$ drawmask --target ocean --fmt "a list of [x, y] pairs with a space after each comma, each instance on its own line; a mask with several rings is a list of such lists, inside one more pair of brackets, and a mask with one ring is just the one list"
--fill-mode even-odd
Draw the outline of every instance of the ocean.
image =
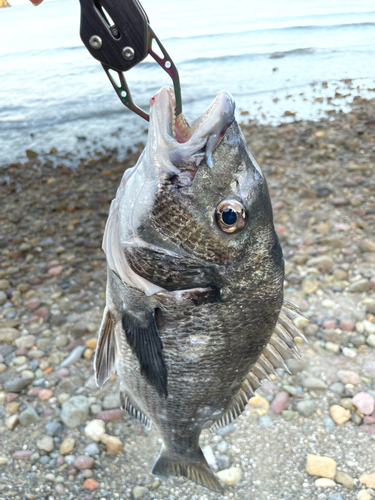
[[[220, 89], [228, 90], [236, 98], [238, 119], [246, 120], [250, 118], [263, 123], [277, 123], [305, 118], [317, 119], [330, 109], [347, 109], [354, 96], [375, 97], [375, 5], [373, 0], [265, 0], [261, 2], [212, 0], [144, 0], [143, 4], [154, 30], [177, 65], [180, 74], [184, 114], [193, 119], [198, 117]], [[47, 0], [36, 9], [29, 2], [0, 10], [0, 165], [25, 158], [26, 148], [45, 154], [54, 146], [62, 153], [72, 152], [79, 158], [105, 147], [119, 147], [119, 156], [135, 144], [146, 140], [148, 123], [132, 113], [121, 104], [99, 63], [91, 57], [79, 38], [80, 6], [77, 0]], [[126, 75], [135, 102], [146, 109], [150, 98], [161, 86], [171, 84], [171, 80], [150, 57]]]

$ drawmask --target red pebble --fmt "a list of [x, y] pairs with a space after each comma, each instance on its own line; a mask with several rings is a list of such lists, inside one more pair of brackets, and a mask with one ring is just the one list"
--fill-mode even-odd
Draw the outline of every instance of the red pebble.
[[324, 321], [322, 326], [324, 330], [325, 329], [335, 329], [336, 327], [336, 321], [334, 320], [330, 320], [328, 319]]
[[271, 408], [275, 413], [279, 414], [281, 413], [289, 407], [290, 399], [289, 395], [286, 391], [282, 391], [277, 394], [276, 395], [271, 404]]
[[41, 391], [41, 387], [31, 387], [28, 392], [28, 396], [38, 396], [40, 391]]
[[65, 456], [61, 455], [57, 458], [57, 465], [60, 466], [64, 464], [64, 457]]
[[28, 460], [31, 456], [34, 453], [30, 450], [22, 450], [14, 452], [12, 456], [13, 460]]
[[341, 320], [340, 324], [340, 328], [345, 331], [354, 331], [355, 327], [355, 322], [352, 320], [348, 320], [344, 319], [346, 320]]
[[74, 463], [74, 465], [77, 469], [82, 470], [91, 469], [94, 463], [94, 458], [89, 456], [83, 455], [77, 457]]
[[48, 274], [51, 276], [57, 276], [61, 274], [63, 270], [63, 266], [59, 265], [57, 266], [52, 267], [48, 270]]
[[122, 418], [123, 414], [122, 410], [120, 409], [111, 409], [113, 410], [108, 410], [99, 412], [96, 416], [96, 418], [104, 421], [105, 422], [113, 421]]
[[19, 394], [13, 393], [9, 392], [11, 393], [7, 393], [6, 398], [8, 403], [15, 401], [18, 398]]
[[46, 318], [49, 314], [49, 309], [47, 308], [48, 307], [42, 306], [35, 311], [35, 315], [39, 317]]
[[24, 356], [28, 354], [28, 350], [26, 348], [22, 347], [20, 348], [15, 351], [15, 355], [18, 356]]
[[24, 303], [25, 308], [29, 310], [29, 311], [33, 311], [37, 309], [40, 305], [41, 304], [40, 300], [36, 298], [32, 298]]

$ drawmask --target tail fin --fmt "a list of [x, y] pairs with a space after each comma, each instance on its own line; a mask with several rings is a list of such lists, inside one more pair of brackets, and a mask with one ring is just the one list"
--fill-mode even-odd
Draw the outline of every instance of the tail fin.
[[198, 461], [190, 462], [185, 462], [182, 460], [173, 458], [168, 455], [168, 450], [163, 446], [160, 454], [154, 465], [152, 472], [153, 474], [161, 477], [178, 476], [183, 476], [191, 480], [212, 490], [223, 493], [223, 488], [219, 481], [208, 464], [201, 449], [199, 449]]

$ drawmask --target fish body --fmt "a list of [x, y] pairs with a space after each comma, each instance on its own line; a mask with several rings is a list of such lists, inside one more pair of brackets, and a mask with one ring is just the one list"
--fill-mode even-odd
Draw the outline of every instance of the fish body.
[[101, 327], [95, 362], [97, 382], [101, 386], [116, 368], [121, 381], [123, 407], [149, 427], [153, 422], [163, 439], [162, 451], [152, 471], [159, 476], [182, 475], [213, 489], [221, 491], [221, 485], [209, 467], [199, 446], [201, 429], [225, 425], [240, 414], [262, 379], [268, 376], [295, 349], [293, 338], [299, 334], [292, 320], [300, 314], [294, 307], [283, 302], [284, 261], [278, 238], [274, 229], [271, 203], [265, 178], [249, 151], [240, 128], [234, 118], [234, 102], [229, 94], [222, 91], [204, 114], [195, 123], [174, 117], [174, 97], [171, 89], [165, 87], [152, 99], [148, 143], [136, 166], [126, 171], [110, 211], [103, 242], [108, 265], [107, 302]]

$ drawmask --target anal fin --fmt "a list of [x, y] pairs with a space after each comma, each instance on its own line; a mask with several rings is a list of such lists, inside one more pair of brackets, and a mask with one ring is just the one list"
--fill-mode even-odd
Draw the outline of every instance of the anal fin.
[[181, 459], [169, 456], [167, 449], [163, 446], [160, 454], [154, 465], [152, 472], [155, 475], [162, 477], [179, 476], [183, 476], [201, 485], [218, 492], [223, 493], [223, 488], [219, 481], [208, 464], [201, 449], [197, 450], [198, 460], [193, 462], [186, 462]]
[[123, 308], [122, 317], [122, 323], [126, 336], [127, 341], [133, 352], [137, 357], [141, 368], [141, 372], [146, 378], [155, 388], [160, 396], [168, 397], [167, 384], [167, 370], [162, 353], [163, 345], [156, 325], [155, 316], [155, 311], [150, 312], [149, 324], [145, 327], [141, 326], [139, 320], [130, 314]]
[[122, 392], [120, 394], [121, 408], [125, 410], [134, 418], [138, 420], [144, 425], [147, 430], [150, 430], [152, 425], [152, 420], [141, 411], [133, 402], [129, 396], [126, 393]]
[[114, 328], [114, 324], [110, 312], [106, 306], [99, 332], [99, 337], [95, 357], [94, 364], [96, 375], [96, 381], [99, 387], [102, 387], [104, 384], [114, 372], [118, 351]]

